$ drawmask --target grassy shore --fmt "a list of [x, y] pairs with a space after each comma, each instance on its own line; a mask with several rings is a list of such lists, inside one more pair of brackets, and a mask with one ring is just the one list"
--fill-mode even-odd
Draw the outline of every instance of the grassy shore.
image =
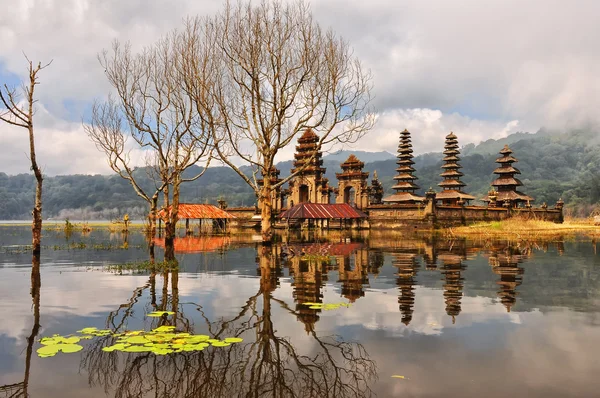
[[600, 226], [594, 225], [593, 220], [583, 219], [570, 219], [561, 224], [551, 222], [536, 220], [525, 220], [516, 218], [512, 218], [507, 220], [488, 222], [481, 222], [466, 226], [454, 227], [444, 229], [443, 233], [448, 236], [469, 237], [496, 237], [501, 238], [505, 237], [514, 238], [548, 238], [580, 235], [595, 238], [600, 237]]

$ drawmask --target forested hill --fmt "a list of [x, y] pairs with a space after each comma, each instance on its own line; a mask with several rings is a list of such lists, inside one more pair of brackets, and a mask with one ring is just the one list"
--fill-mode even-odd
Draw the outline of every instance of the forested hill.
[[[584, 217], [600, 202], [600, 138], [595, 131], [585, 130], [559, 134], [542, 131], [535, 134], [513, 134], [502, 140], [489, 140], [476, 145], [470, 144], [462, 148], [463, 181], [468, 184], [464, 189], [477, 197], [483, 196], [489, 189], [498, 152], [505, 143], [509, 144], [519, 162], [517, 166], [522, 172], [520, 178], [525, 185], [522, 191], [536, 198], [536, 204], [546, 202], [551, 205], [561, 196], [566, 203], [567, 208]], [[138, 217], [146, 211], [145, 202], [138, 198], [129, 184], [116, 175], [69, 175], [44, 178], [44, 217], [65, 218], [110, 219], [127, 213]], [[199, 180], [182, 185], [182, 202], [215, 203], [219, 197], [225, 198], [231, 206], [255, 204], [255, 197], [250, 188], [231, 170], [225, 167], [211, 167]], [[21, 219], [29, 217], [34, 197], [34, 176], [29, 174], [10, 176], [0, 172], [0, 219]], [[417, 182], [422, 188], [420, 193], [432, 186], [435, 190], [440, 180], [442, 152], [419, 155], [415, 159]], [[366, 162], [365, 170], [372, 172], [376, 170], [387, 191], [392, 185], [396, 167], [395, 160], [389, 154], [381, 153], [385, 160]], [[347, 157], [346, 153], [325, 156], [324, 165], [327, 169], [327, 177], [335, 185], [335, 173], [339, 171], [340, 157]], [[287, 175], [292, 165], [291, 160], [277, 164], [282, 176]], [[149, 188], [151, 184], [142, 168], [138, 172], [143, 185]], [[356, 152], [360, 159], [368, 159], [372, 154]]]

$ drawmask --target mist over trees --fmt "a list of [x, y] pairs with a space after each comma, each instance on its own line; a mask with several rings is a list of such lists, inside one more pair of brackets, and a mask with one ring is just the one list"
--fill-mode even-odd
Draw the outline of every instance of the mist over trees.
[[[498, 152], [505, 143], [509, 143], [519, 161], [517, 165], [522, 172], [523, 191], [536, 198], [535, 204], [547, 203], [551, 205], [561, 197], [565, 201], [567, 214], [587, 217], [596, 207], [600, 208], [600, 145], [596, 132], [590, 130], [556, 134], [541, 133], [526, 135], [521, 134], [516, 141], [513, 135], [501, 140], [489, 140], [479, 145], [466, 145], [461, 162], [464, 174], [463, 180], [467, 183], [465, 190], [477, 197], [483, 196], [489, 189]], [[65, 216], [85, 215], [90, 219], [108, 219], [128, 213], [136, 218], [143, 218], [135, 209], [141, 207], [147, 208], [145, 202], [137, 197], [128, 183], [117, 176], [87, 175], [45, 177], [45, 217], [61, 218]], [[216, 200], [222, 197], [232, 206], [252, 206], [257, 201], [254, 192], [234, 171], [226, 167], [210, 167], [200, 180], [182, 185], [182, 202], [217, 204]], [[34, 175], [22, 174], [11, 176], [0, 172], [0, 219], [28, 219], [33, 203]], [[432, 186], [435, 190], [440, 180], [442, 152], [419, 155], [415, 159], [416, 176], [423, 191]], [[366, 163], [365, 171], [376, 171], [389, 194], [396, 166], [394, 159]], [[339, 172], [339, 160], [331, 160], [325, 155], [324, 165], [327, 169], [326, 177], [335, 185], [335, 172]], [[277, 163], [283, 175], [287, 175], [291, 167], [291, 161]], [[143, 170], [139, 169], [135, 173], [146, 175]], [[153, 183], [142, 179], [142, 185]], [[77, 213], [67, 209], [80, 209]]]

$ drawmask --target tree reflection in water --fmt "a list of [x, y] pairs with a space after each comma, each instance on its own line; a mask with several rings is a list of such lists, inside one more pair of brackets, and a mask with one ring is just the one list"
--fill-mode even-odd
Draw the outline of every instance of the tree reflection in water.
[[[207, 326], [210, 336], [217, 339], [244, 335], [244, 342], [217, 349], [211, 347], [199, 352], [185, 352], [158, 357], [151, 353], [131, 354], [101, 351], [111, 342], [109, 338], [97, 340], [84, 354], [82, 365], [88, 372], [90, 385], [102, 385], [107, 393], [114, 391], [115, 398], [151, 395], [165, 397], [364, 397], [373, 395], [369, 387], [377, 378], [375, 361], [371, 360], [361, 343], [344, 341], [340, 336], [320, 336], [313, 330], [308, 333], [313, 343], [302, 347], [294, 345], [291, 338], [278, 336], [272, 315], [275, 308], [296, 317], [298, 313], [272, 294], [278, 285], [282, 267], [279, 247], [260, 247], [259, 263], [260, 283], [258, 292], [249, 298], [236, 316], [231, 319], [209, 320], [201, 307], [197, 308]], [[192, 331], [193, 325], [187, 321], [178, 297], [178, 272], [171, 272], [171, 296], [166, 289], [169, 275], [163, 275], [163, 294], [158, 309], [166, 310], [169, 299], [174, 316], [160, 319], [161, 324], [173, 323], [179, 330]], [[154, 290], [154, 280], [152, 275], [147, 285], [135, 290], [130, 301], [108, 316], [107, 324], [115, 331], [122, 331], [132, 313], [132, 308], [144, 289]]]
[[34, 343], [39, 332], [40, 326], [40, 293], [41, 287], [40, 264], [40, 253], [33, 255], [32, 260], [31, 283], [30, 293], [32, 298], [33, 320], [33, 324], [31, 332], [27, 339], [26, 355], [25, 360], [25, 368], [23, 381], [18, 383], [0, 386], [0, 396], [10, 398], [29, 397], [29, 382], [31, 366], [31, 360]]

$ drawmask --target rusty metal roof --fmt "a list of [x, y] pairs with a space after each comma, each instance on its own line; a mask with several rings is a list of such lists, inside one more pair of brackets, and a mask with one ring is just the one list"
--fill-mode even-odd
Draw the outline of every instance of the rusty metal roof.
[[[178, 219], [227, 219], [236, 218], [235, 216], [213, 205], [207, 204], [190, 204], [180, 203], [178, 213]], [[160, 216], [164, 218], [164, 211], [160, 211]]]
[[358, 219], [367, 218], [367, 215], [361, 211], [347, 204], [328, 204], [306, 203], [301, 203], [296, 205], [284, 212], [279, 217], [282, 219]]

